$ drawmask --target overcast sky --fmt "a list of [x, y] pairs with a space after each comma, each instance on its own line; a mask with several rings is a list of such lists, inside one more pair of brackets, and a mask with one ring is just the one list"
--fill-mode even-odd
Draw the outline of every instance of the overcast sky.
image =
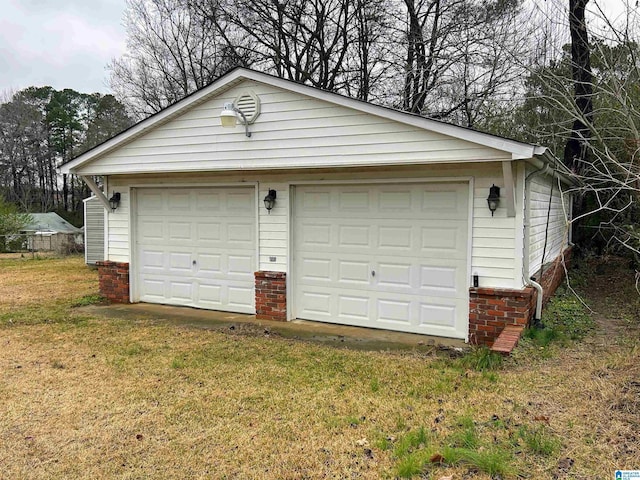
[[[0, 95], [31, 86], [49, 85], [57, 89], [71, 88], [83, 93], [108, 93], [106, 66], [110, 60], [123, 54], [125, 50], [125, 36], [122, 20], [126, 0], [0, 0]], [[598, 2], [612, 18], [620, 17], [624, 0], [599, 0]], [[563, 4], [566, 0], [558, 0]], [[536, 2], [543, 0], [529, 0]]]
[[120, 56], [125, 51], [125, 37], [122, 20], [126, 0], [0, 0], [0, 94], [28, 87], [49, 85], [57, 89], [71, 88], [84, 93], [108, 93], [106, 64], [114, 57]]

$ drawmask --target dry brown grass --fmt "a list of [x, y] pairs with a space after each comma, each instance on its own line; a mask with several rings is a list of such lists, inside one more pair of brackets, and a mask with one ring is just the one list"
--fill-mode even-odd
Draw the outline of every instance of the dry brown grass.
[[52, 257], [14, 257], [0, 257], [0, 314], [14, 311], [23, 307], [30, 307], [48, 305], [80, 298], [85, 295], [97, 294], [97, 272], [88, 268], [79, 256], [69, 256], [60, 258]]
[[[571, 478], [578, 479], [611, 478], [614, 468], [637, 468], [640, 463], [638, 448], [638, 336], [611, 337], [601, 334], [584, 343], [557, 350], [548, 358], [533, 355], [514, 359], [498, 372], [483, 373], [467, 370], [454, 360], [419, 354], [341, 350], [279, 338], [186, 329], [142, 321], [102, 320], [85, 317], [70, 306], [82, 297], [96, 293], [96, 275], [77, 259], [0, 263], [0, 478], [242, 478], [394, 478], [399, 461], [393, 447], [409, 432], [424, 426], [437, 449], [444, 447], [460, 428], [460, 418], [472, 418], [483, 441], [505, 450], [516, 473], [531, 479]], [[531, 454], [517, 437], [518, 429], [542, 427], [562, 445], [550, 456]], [[454, 479], [491, 477], [462, 464], [454, 467], [433, 466], [430, 479], [452, 474]], [[56, 305], [46, 316], [46, 300]]]

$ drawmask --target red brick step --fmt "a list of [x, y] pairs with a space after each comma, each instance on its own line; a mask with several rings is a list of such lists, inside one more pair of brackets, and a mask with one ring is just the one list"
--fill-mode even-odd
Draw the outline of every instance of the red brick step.
[[490, 349], [495, 352], [505, 355], [509, 355], [517, 345], [525, 327], [521, 325], [508, 325], [501, 332], [493, 344]]

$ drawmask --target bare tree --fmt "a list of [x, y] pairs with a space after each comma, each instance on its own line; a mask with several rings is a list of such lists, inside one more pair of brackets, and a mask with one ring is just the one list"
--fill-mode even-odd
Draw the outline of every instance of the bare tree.
[[566, 165], [576, 171], [581, 170], [581, 164], [587, 161], [588, 150], [586, 147], [590, 137], [590, 130], [589, 125], [593, 123], [593, 78], [590, 59], [590, 52], [585, 14], [585, 10], [589, 0], [569, 0], [569, 29], [571, 37], [571, 58], [573, 85], [575, 96], [575, 103], [580, 115], [574, 119], [571, 135], [566, 144], [563, 157]]
[[218, 29], [219, 4], [211, 2], [206, 16], [199, 14], [202, 10], [194, 7], [192, 2], [187, 0], [127, 0], [127, 12], [125, 18], [127, 37], [128, 53], [110, 63], [110, 86], [118, 98], [129, 106], [136, 117], [142, 118], [158, 111], [211, 82], [233, 66], [247, 62], [225, 32]]
[[181, 98], [211, 81], [233, 65], [243, 65], [315, 87], [471, 126], [482, 116], [488, 99], [505, 94], [521, 72], [513, 59], [521, 54], [525, 46], [522, 24], [517, 23], [521, 0], [138, 0], [128, 0], [127, 28], [129, 52], [111, 64], [113, 89], [121, 100], [134, 107], [138, 116], [148, 115]]
[[523, 69], [515, 59], [527, 53], [526, 28], [520, 20], [520, 1], [475, 2], [468, 0], [403, 0], [407, 10], [406, 30], [407, 34], [404, 85], [402, 108], [406, 110], [472, 127], [483, 114], [486, 103], [499, 97], [508, 98], [515, 84], [519, 84]]
[[341, 0], [234, 0], [226, 3], [224, 9], [226, 15], [224, 19], [228, 25], [240, 31], [252, 41], [248, 48], [255, 61], [254, 65], [263, 70], [269, 71], [280, 77], [315, 86], [322, 89], [334, 91], [340, 90], [344, 85], [343, 67], [346, 57], [356, 16], [356, 8], [352, 2]]
[[[598, 1], [571, 0], [557, 5], [548, 21], [555, 24], [564, 18], [565, 38], [572, 41], [562, 49], [541, 57], [545, 62], [531, 68], [527, 82], [527, 92], [525, 100], [504, 114], [505, 121], [495, 131], [525, 140], [544, 143], [572, 169], [579, 185], [571, 190], [579, 200], [574, 207], [574, 240], [587, 249], [623, 248], [640, 256], [640, 52], [640, 33], [637, 7], [628, 4], [620, 22], [607, 17]], [[513, 129], [511, 125], [530, 125], [525, 129]]]

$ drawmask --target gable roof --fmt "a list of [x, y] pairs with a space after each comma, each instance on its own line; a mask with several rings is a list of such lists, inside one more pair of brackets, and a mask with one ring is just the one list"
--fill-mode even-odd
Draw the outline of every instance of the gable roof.
[[82, 230], [72, 225], [57, 214], [53, 212], [47, 213], [36, 213], [30, 214], [32, 221], [22, 229], [23, 231], [62, 233], [66, 233], [77, 234], [82, 232]]
[[429, 131], [438, 133], [501, 151], [507, 153], [514, 160], [538, 157], [547, 163], [551, 162], [556, 163], [545, 147], [529, 144], [432, 119], [386, 107], [380, 106], [327, 91], [245, 68], [237, 67], [203, 88], [129, 128], [121, 133], [62, 165], [59, 169], [62, 173], [73, 173], [81, 167], [111, 152], [179, 116], [194, 107], [228, 90], [246, 80], [251, 80], [359, 111]]

